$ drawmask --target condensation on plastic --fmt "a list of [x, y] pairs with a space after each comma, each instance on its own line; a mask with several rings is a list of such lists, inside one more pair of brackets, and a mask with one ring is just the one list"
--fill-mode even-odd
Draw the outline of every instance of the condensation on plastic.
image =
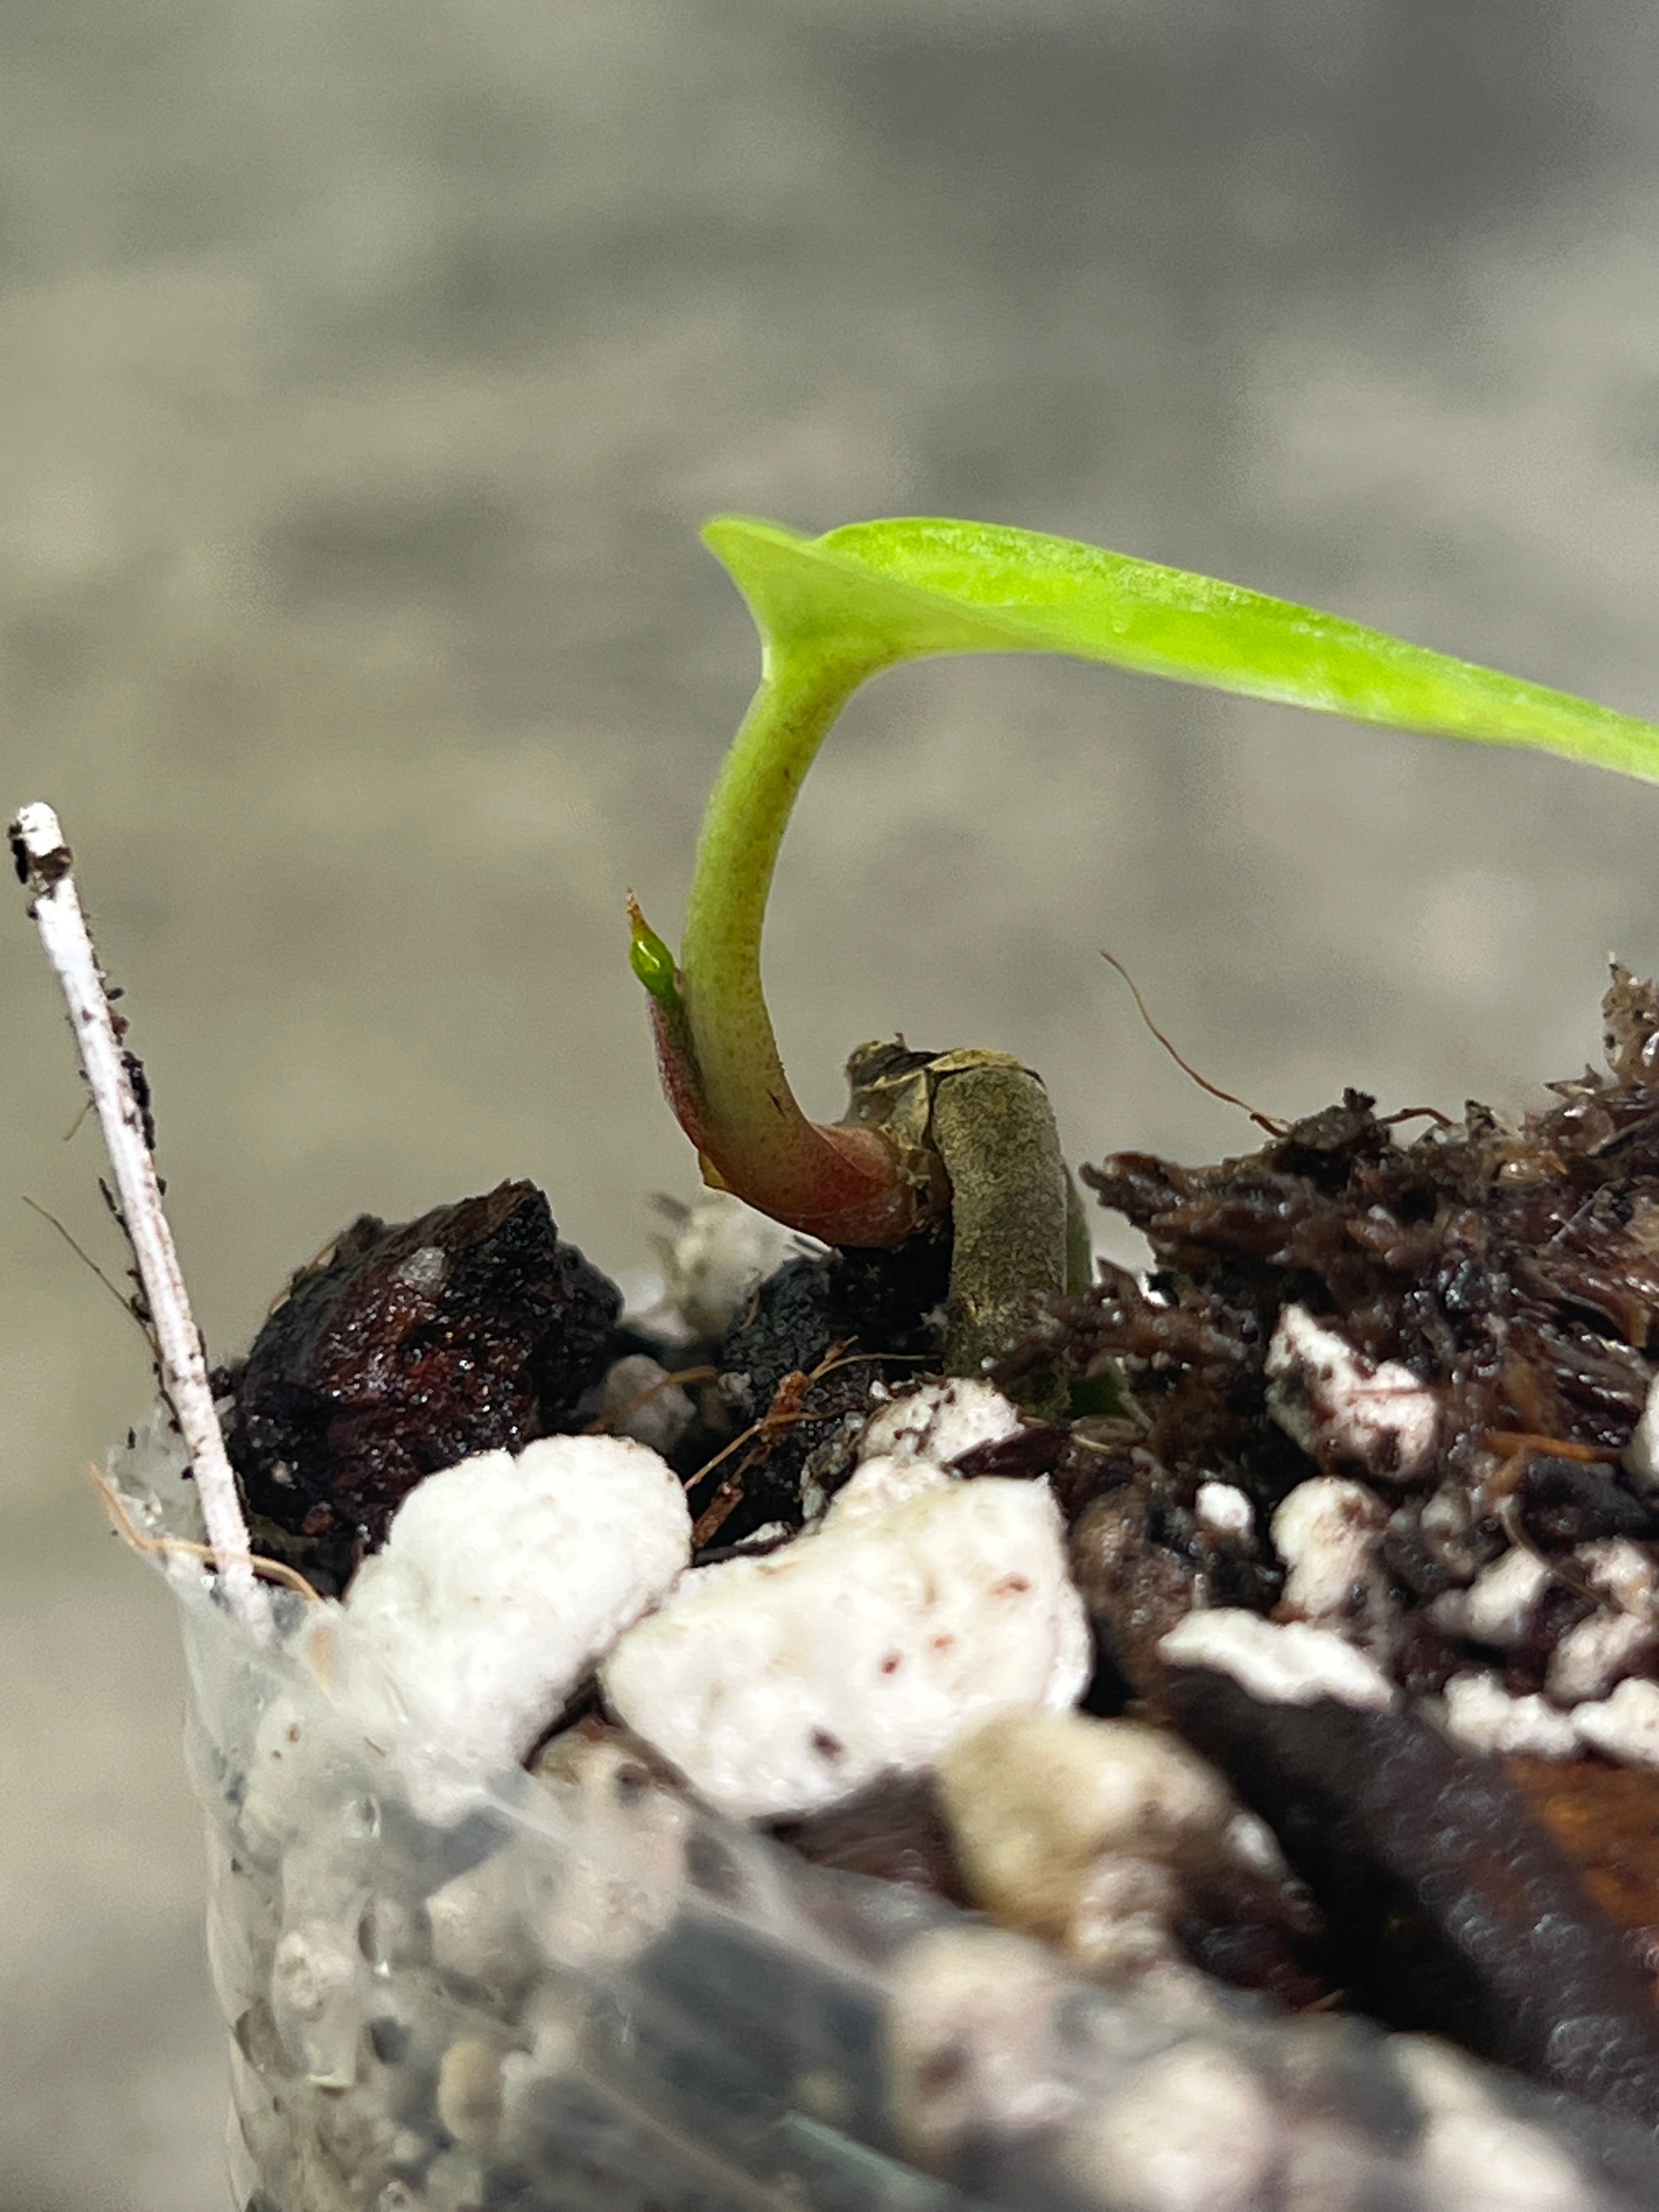
[[417, 1820], [399, 1790], [394, 1762], [333, 1705], [294, 1644], [305, 1601], [279, 1595], [277, 1644], [261, 1650], [218, 1605], [202, 1571], [175, 1559], [167, 1574], [179, 1601], [192, 1690], [188, 1751], [210, 1833], [210, 1966], [232, 2039], [232, 2179], [238, 2212], [945, 2212], [976, 2204], [1057, 2212], [1632, 2212], [1659, 2205], [1659, 2160], [1645, 2136], [1476, 2066], [1440, 2045], [1325, 2017], [1285, 2021], [1217, 1996], [1154, 2010], [1074, 1980], [1038, 1945], [877, 1881], [816, 1869], [761, 1836], [704, 1815], [630, 1761], [581, 1744], [563, 1780], [507, 1774], [451, 1827]]

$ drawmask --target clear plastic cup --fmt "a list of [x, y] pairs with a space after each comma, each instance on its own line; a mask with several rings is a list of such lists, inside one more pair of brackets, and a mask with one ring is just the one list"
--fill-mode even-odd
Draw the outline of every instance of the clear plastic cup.
[[[812, 1867], [764, 1837], [704, 1814], [598, 1731], [562, 1739], [550, 1773], [506, 1772], [453, 1818], [422, 1817], [391, 1747], [371, 1741], [329, 1694], [326, 1659], [298, 1595], [275, 1594], [276, 1638], [262, 1647], [222, 1607], [201, 1565], [176, 1553], [166, 1567], [179, 1605], [191, 1687], [188, 1753], [210, 1826], [210, 1962], [232, 2042], [232, 2180], [238, 2212], [936, 2212], [975, 2205], [1109, 2212], [1636, 2212], [1659, 2205], [1659, 2156], [1644, 2134], [1482, 2068], [1443, 2045], [1324, 2015], [1287, 2020], [1220, 1992], [1154, 2009], [1067, 1977], [1060, 1960], [1026, 1939], [890, 1884]], [[116, 1469], [150, 1528], [190, 1534], [175, 1452], [153, 1440]]]

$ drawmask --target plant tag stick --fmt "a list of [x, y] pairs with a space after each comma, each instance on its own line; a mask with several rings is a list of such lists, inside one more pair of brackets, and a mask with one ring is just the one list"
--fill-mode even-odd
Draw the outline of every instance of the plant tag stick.
[[201, 1338], [191, 1311], [175, 1247], [164, 1212], [143, 1109], [135, 1093], [109, 999], [74, 882], [70, 854], [54, 811], [42, 803], [21, 808], [9, 830], [17, 873], [30, 894], [31, 911], [47, 957], [58, 978], [114, 1176], [123, 1224], [131, 1246], [155, 1334], [161, 1386], [180, 1427], [199, 1495], [208, 1537], [232, 1608], [255, 1638], [267, 1638], [270, 1625], [266, 1597], [253, 1575], [250, 1540], [209, 1383]]

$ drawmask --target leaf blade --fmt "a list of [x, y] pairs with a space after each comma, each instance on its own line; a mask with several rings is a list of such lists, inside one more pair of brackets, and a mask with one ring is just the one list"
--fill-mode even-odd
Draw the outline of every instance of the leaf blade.
[[1206, 577], [1040, 533], [940, 518], [899, 518], [848, 526], [813, 539], [743, 517], [720, 517], [704, 535], [744, 593], [763, 635], [784, 651], [852, 653], [869, 673], [905, 659], [973, 652], [1051, 652], [1373, 723], [1484, 742], [1525, 744], [1650, 781], [1659, 781], [1659, 727], [1633, 716], [1392, 637], [1343, 618]]

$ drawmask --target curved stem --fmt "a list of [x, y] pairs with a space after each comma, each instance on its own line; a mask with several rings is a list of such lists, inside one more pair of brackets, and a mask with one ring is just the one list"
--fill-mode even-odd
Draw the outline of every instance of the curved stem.
[[711, 795], [697, 848], [680, 960], [679, 991], [696, 1064], [700, 1143], [707, 1166], [749, 1202], [793, 1226], [835, 1243], [884, 1244], [902, 1241], [917, 1217], [894, 1151], [875, 1132], [852, 1125], [815, 1125], [800, 1110], [785, 1074], [763, 994], [759, 962], [763, 925], [778, 854], [800, 787], [824, 738], [852, 692], [890, 656], [866, 648], [836, 655], [770, 641], [761, 682]]

